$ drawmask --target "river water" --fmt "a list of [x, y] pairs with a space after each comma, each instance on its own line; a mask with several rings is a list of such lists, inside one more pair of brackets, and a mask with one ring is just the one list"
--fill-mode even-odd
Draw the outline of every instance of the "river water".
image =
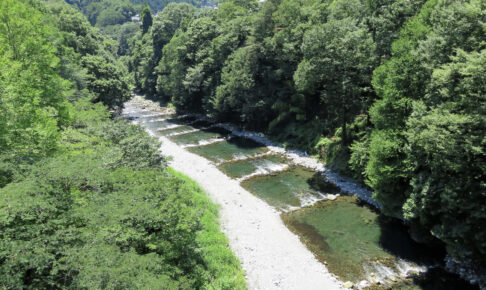
[[128, 103], [122, 115], [146, 128], [155, 136], [166, 137], [180, 146], [211, 161], [226, 175], [240, 182], [241, 186], [279, 211], [286, 226], [293, 232], [299, 236], [301, 240], [329, 270], [343, 281], [350, 281], [359, 286], [371, 285], [373, 289], [477, 289], [455, 276], [441, 270], [444, 252], [418, 244], [409, 238], [406, 227], [399, 221], [387, 218], [380, 214], [367, 194], [357, 194], [361, 199], [349, 192], [349, 183], [336, 182], [335, 176], [330, 173], [324, 174], [302, 159], [296, 158], [294, 153], [272, 146], [268, 146], [251, 139], [242, 137], [241, 131], [233, 132], [229, 128], [190, 116], [179, 116], [153, 111]]

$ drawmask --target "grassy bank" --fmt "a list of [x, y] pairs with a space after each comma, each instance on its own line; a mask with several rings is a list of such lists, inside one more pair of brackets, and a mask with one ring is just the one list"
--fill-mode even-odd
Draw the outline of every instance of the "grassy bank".
[[229, 247], [228, 240], [226, 236], [221, 232], [219, 222], [218, 206], [212, 203], [204, 191], [195, 181], [171, 168], [168, 168], [169, 173], [184, 181], [184, 186], [189, 190], [193, 192], [193, 200], [195, 205], [203, 210], [200, 220], [202, 228], [198, 233], [196, 239], [200, 247], [202, 256], [205, 262], [209, 276], [207, 285], [209, 289], [246, 289], [246, 283], [244, 277], [244, 273], [238, 260]]

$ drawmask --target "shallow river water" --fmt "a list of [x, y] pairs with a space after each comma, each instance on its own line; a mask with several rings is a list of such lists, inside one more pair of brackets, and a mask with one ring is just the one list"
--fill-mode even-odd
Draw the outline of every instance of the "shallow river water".
[[365, 204], [356, 197], [348, 195], [326, 179], [322, 174], [293, 161], [281, 151], [277, 152], [255, 141], [233, 135], [230, 131], [192, 117], [181, 117], [149, 111], [141, 108], [132, 107], [124, 112], [124, 116], [150, 130], [156, 136], [164, 136], [189, 151], [210, 160], [226, 175], [241, 182], [241, 186], [281, 212], [282, 219], [287, 227], [299, 236], [301, 240], [329, 270], [343, 281], [350, 281], [358, 285], [372, 284], [375, 289], [476, 289], [454, 275], [445, 272], [438, 267], [443, 261], [443, 252], [417, 244], [409, 238], [406, 227], [399, 221], [384, 217], [374, 208]]

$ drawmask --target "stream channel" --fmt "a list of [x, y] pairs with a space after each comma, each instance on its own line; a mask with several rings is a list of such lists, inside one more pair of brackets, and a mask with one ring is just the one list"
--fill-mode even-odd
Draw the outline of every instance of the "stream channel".
[[179, 116], [150, 110], [127, 103], [123, 113], [123, 117], [141, 125], [157, 137], [165, 137], [186, 150], [210, 160], [218, 169], [231, 178], [237, 180], [241, 186], [279, 211], [285, 224], [328, 269], [342, 281], [350, 281], [359, 288], [384, 289], [477, 289], [454, 275], [442, 270], [444, 255], [443, 250], [430, 248], [415, 242], [409, 237], [407, 229], [400, 221], [382, 216], [367, 194], [350, 194], [346, 187], [336, 182], [331, 173], [326, 174], [309, 165], [308, 158], [298, 157], [290, 151], [257, 142], [258, 138], [245, 138], [245, 134], [221, 124], [213, 124], [206, 120], [202, 120], [192, 116]]

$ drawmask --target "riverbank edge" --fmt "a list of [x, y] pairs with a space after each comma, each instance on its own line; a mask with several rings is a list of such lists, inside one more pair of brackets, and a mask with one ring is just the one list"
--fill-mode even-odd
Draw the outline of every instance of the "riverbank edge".
[[221, 230], [220, 223], [219, 206], [212, 201], [207, 193], [200, 187], [198, 183], [182, 173], [168, 166], [167, 170], [170, 174], [184, 181], [184, 186], [188, 187], [190, 191], [194, 193], [193, 201], [196, 206], [201, 209], [200, 221], [203, 228], [198, 233], [196, 239], [200, 248], [201, 254], [211, 275], [209, 285], [215, 289], [226, 289], [230, 287], [239, 290], [248, 289], [245, 278], [245, 273], [242, 268], [239, 260], [231, 249], [229, 243], [228, 239]]

